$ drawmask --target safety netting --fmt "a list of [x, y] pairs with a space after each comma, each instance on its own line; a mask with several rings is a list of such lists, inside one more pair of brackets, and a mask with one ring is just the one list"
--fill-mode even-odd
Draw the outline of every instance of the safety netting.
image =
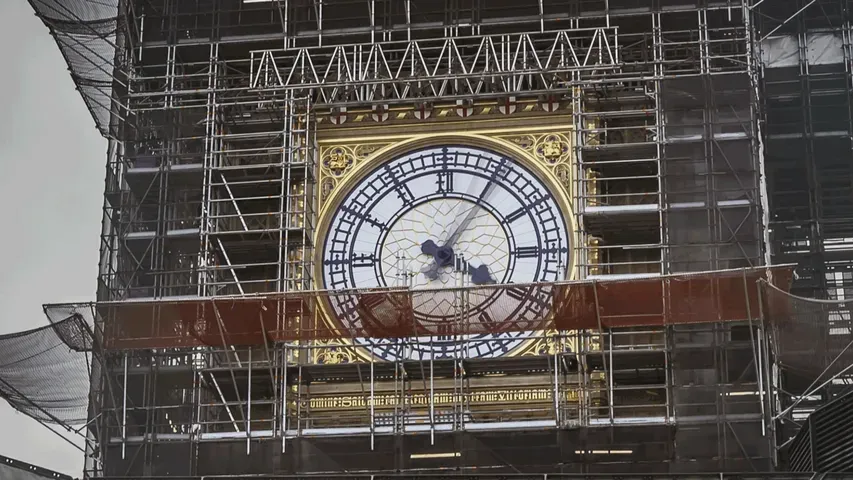
[[66, 307], [54, 309], [49, 315], [52, 323], [41, 328], [0, 336], [0, 397], [5, 398], [13, 408], [42, 422], [65, 425], [81, 425], [87, 422], [90, 375], [98, 364], [93, 354], [92, 314], [86, 315], [87, 308]]
[[[158, 299], [103, 302], [92, 305], [103, 325], [104, 344], [107, 349], [164, 348], [212, 345], [260, 345], [277, 342], [349, 338], [406, 338], [491, 335], [503, 333], [544, 330], [577, 330], [758, 320], [759, 316], [758, 280], [768, 281], [785, 291], [790, 287], [791, 271], [790, 267], [773, 267], [621, 280], [486, 286], [429, 290], [383, 289], [336, 291], [311, 291], [236, 297]], [[48, 314], [67, 305], [46, 306]]]
[[775, 285], [765, 283], [763, 289], [765, 316], [772, 331], [776, 357], [787, 377], [789, 388], [798, 384], [798, 390], [805, 391], [807, 386], [815, 387], [843, 375], [853, 379], [853, 299], [822, 300], [795, 296]]
[[72, 77], [95, 121], [97, 127], [103, 135], [107, 135], [109, 130], [111, 111], [114, 105], [112, 101], [113, 82], [115, 75], [119, 73], [115, 66], [117, 28], [118, 0], [29, 0], [36, 13], [50, 30], [61, 52], [67, 63]]

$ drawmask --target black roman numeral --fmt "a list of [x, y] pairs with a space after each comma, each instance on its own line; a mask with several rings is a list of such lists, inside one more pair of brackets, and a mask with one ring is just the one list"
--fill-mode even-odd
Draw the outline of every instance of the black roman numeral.
[[387, 163], [385, 166], [385, 172], [387, 176], [387, 180], [391, 183], [399, 199], [406, 205], [411, 204], [414, 200], [414, 196], [407, 184], [401, 182], [396, 173]]
[[374, 254], [368, 254], [365, 253], [361, 254], [353, 254], [351, 259], [337, 253], [334, 258], [324, 260], [324, 265], [331, 266], [335, 266], [350, 265], [355, 268], [373, 267], [376, 263], [376, 258]]
[[487, 325], [495, 325], [495, 321], [487, 311], [483, 311], [478, 315], [478, 319], [480, 323]]
[[534, 286], [524, 287], [516, 286], [505, 289], [505, 292], [507, 296], [523, 303], [530, 303], [537, 306], [539, 311], [547, 311], [550, 307], [546, 291], [542, 291], [540, 287]]
[[515, 249], [512, 253], [518, 258], [535, 258], [539, 256], [541, 251], [539, 246], [528, 246], [526, 247], [519, 247]]
[[376, 263], [376, 259], [374, 254], [354, 254], [351, 263], [353, 268], [373, 267]]
[[527, 213], [527, 209], [524, 207], [522, 207], [509, 214], [505, 218], [506, 223], [511, 223], [521, 218]]
[[442, 341], [448, 341], [452, 339], [453, 331], [453, 324], [450, 322], [442, 322], [437, 325], [435, 335], [437, 336], [437, 340]]
[[536, 213], [536, 209], [543, 203], [551, 198], [550, 195], [543, 195], [537, 192], [537, 193], [528, 198], [529, 202], [505, 217], [505, 221], [508, 223], [512, 223], [522, 217], [529, 212]]
[[408, 185], [403, 183], [400, 183], [395, 186], [395, 190], [399, 198], [404, 204], [408, 205], [414, 202], [414, 196], [411, 190]]
[[520, 287], [507, 288], [506, 293], [509, 297], [514, 299], [518, 301], [523, 301], [527, 299], [530, 294], [530, 289], [527, 289]]
[[341, 209], [344, 212], [354, 217], [358, 218], [362, 220], [366, 223], [376, 227], [380, 229], [385, 229], [386, 224], [380, 221], [375, 219], [369, 214], [363, 214], [352, 209], [346, 206], [342, 206]]
[[437, 193], [448, 193], [454, 191], [454, 176], [452, 172], [445, 169], [437, 173]]

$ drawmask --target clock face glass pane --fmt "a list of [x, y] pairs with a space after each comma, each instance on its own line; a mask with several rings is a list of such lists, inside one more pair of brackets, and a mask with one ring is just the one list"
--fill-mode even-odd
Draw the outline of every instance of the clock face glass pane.
[[[323, 247], [323, 287], [332, 290], [384, 287], [410, 287], [416, 290], [412, 297], [415, 321], [435, 332], [435, 336], [405, 343], [386, 339], [356, 340], [382, 359], [411, 359], [500, 356], [521, 345], [523, 332], [471, 335], [463, 341], [457, 336], [442, 336], [442, 327], [463, 322], [496, 325], [512, 322], [535, 325], [547, 315], [550, 298], [545, 288], [487, 288], [491, 284], [525, 284], [564, 280], [570, 263], [570, 247], [566, 216], [546, 184], [524, 166], [505, 156], [482, 149], [454, 146], [421, 149], [377, 166], [347, 192], [332, 216]], [[357, 302], [353, 295], [333, 295], [330, 299], [331, 314], [345, 327], [359, 325]], [[463, 295], [452, 287], [484, 285]], [[430, 289], [445, 289], [426, 293]]]

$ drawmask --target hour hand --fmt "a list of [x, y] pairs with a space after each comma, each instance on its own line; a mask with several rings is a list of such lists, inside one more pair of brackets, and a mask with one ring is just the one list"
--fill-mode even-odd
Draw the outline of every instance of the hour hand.
[[475, 285], [483, 285], [496, 283], [492, 277], [487, 266], [483, 264], [477, 267], [472, 266], [466, 262], [465, 267], [467, 271], [471, 276], [471, 282]]
[[453, 264], [454, 254], [453, 249], [447, 245], [439, 247], [433, 240], [426, 240], [421, 246], [422, 253], [428, 255], [433, 256], [436, 264], [440, 267], [448, 266]]
[[438, 277], [438, 265], [434, 262], [429, 264], [422, 267], [421, 271], [428, 279], [432, 280], [436, 280]]
[[427, 240], [421, 245], [421, 249], [422, 253], [427, 255], [434, 256], [439, 247], [437, 245], [433, 240]]
[[426, 240], [421, 246], [421, 252], [426, 255], [433, 257], [434, 261], [428, 265], [424, 265], [421, 271], [429, 280], [436, 280], [439, 276], [438, 272], [439, 264], [439, 251], [442, 249], [432, 240]]

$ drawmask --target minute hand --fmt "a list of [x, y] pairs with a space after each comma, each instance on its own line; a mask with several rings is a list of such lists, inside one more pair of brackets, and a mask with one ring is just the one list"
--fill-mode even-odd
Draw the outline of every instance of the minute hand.
[[481, 192], [475, 204], [461, 222], [457, 224], [455, 228], [444, 243], [445, 246], [452, 247], [458, 239], [459, 235], [463, 232], [474, 217], [478, 214], [483, 202], [491, 193], [494, 189], [495, 185], [495, 180], [505, 167], [505, 161], [502, 161], [490, 177], [486, 186]]

